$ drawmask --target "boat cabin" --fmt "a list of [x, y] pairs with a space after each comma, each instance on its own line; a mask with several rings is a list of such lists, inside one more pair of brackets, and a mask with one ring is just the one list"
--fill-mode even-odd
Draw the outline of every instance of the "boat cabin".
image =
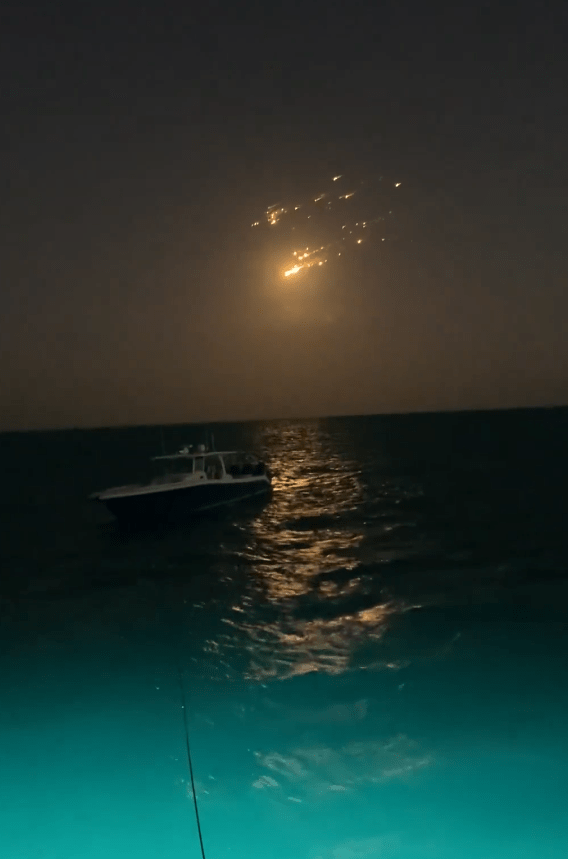
[[265, 473], [265, 466], [258, 458], [252, 454], [241, 451], [208, 451], [202, 445], [195, 451], [191, 448], [185, 447], [175, 454], [153, 457], [151, 461], [152, 470], [151, 483], [172, 482], [185, 479], [190, 475], [216, 480], [261, 475]]

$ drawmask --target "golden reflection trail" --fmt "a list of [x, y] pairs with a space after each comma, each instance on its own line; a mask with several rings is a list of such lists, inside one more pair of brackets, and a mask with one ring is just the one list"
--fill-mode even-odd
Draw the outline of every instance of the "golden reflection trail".
[[315, 424], [281, 428], [280, 456], [272, 456], [271, 463], [276, 475], [273, 501], [253, 523], [249, 547], [243, 556], [251, 573], [252, 592], [242, 605], [236, 605], [225, 622], [232, 631], [229, 636], [237, 650], [247, 649], [250, 661], [246, 677], [260, 681], [298, 676], [316, 671], [336, 675], [355, 668], [354, 653], [362, 644], [381, 639], [392, 615], [400, 612], [400, 607], [386, 601], [354, 611], [345, 609], [351, 600], [362, 596], [364, 583], [356, 572], [360, 559], [360, 547], [364, 537], [360, 529], [349, 525], [348, 511], [359, 507], [365, 497], [357, 465], [344, 457], [334, 441]]
[[[276, 622], [264, 627], [252, 659], [248, 678], [263, 682], [270, 678], [286, 679], [315, 672], [337, 675], [360, 666], [352, 665], [352, 652], [356, 646], [382, 637], [387, 627], [389, 616], [397, 611], [394, 606], [386, 604], [375, 606], [372, 614], [360, 612], [326, 620], [301, 621], [290, 619]], [[260, 630], [249, 630], [254, 638]]]

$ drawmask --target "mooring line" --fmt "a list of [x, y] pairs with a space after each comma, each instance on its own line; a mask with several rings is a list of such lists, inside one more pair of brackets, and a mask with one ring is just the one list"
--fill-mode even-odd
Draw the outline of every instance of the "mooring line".
[[191, 782], [194, 804], [195, 814], [200, 845], [202, 857], [202, 859], [206, 859], [201, 828], [196, 792], [190, 746], [188, 720], [188, 712], [186, 704], [186, 700], [183, 682], [183, 678], [179, 660], [179, 657], [176, 661], [177, 665], [181, 701], [184, 714], [184, 724], [186, 743], [187, 758]]

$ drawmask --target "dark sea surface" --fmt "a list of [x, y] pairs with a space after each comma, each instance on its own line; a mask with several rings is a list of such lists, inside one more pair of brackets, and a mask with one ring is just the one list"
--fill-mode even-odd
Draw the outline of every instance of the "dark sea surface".
[[[568, 851], [568, 409], [530, 411], [283, 421], [213, 426], [217, 447], [248, 447], [265, 455], [276, 475], [273, 498], [154, 532], [123, 532], [86, 496], [94, 490], [137, 480], [149, 456], [161, 452], [158, 427], [0, 435], [0, 856], [4, 859], [101, 859], [201, 856], [186, 754], [184, 722], [187, 718], [206, 859], [383, 859], [566, 859]], [[162, 430], [167, 450], [203, 440], [203, 428], [174, 426]]]

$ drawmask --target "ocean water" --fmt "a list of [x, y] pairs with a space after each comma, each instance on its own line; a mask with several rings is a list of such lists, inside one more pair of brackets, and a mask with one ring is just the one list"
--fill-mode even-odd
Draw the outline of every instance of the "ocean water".
[[[186, 749], [187, 724], [206, 859], [383, 859], [555, 859], [568, 856], [568, 409], [532, 411], [285, 421], [211, 427], [218, 446], [249, 446], [265, 455], [276, 475], [272, 499], [154, 532], [123, 532], [86, 498], [91, 491], [136, 479], [147, 458], [161, 450], [158, 427], [0, 435], [0, 855], [6, 859], [100, 859], [201, 856]], [[203, 427], [164, 427], [166, 448], [203, 441]]]

